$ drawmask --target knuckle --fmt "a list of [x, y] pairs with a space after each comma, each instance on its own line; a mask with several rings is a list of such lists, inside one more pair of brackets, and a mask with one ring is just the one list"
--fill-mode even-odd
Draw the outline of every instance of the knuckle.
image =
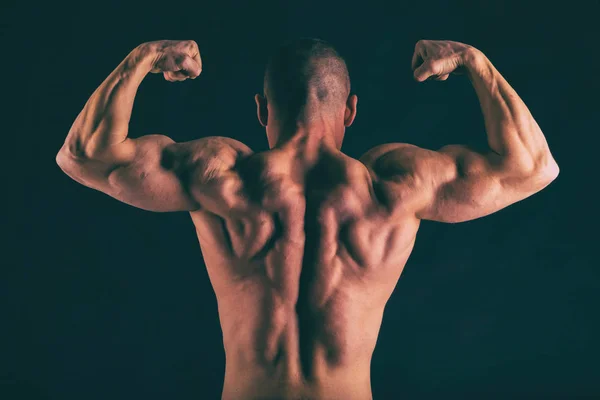
[[440, 73], [442, 69], [442, 65], [440, 61], [438, 60], [433, 60], [435, 61], [431, 61], [429, 66], [429, 70], [435, 74], [439, 74]]

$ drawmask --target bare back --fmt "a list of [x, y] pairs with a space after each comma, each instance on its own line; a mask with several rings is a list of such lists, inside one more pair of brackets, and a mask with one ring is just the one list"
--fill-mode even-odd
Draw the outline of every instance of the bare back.
[[[466, 72], [481, 103], [489, 148], [480, 152], [461, 145], [448, 145], [436, 152], [401, 143], [382, 144], [370, 150], [358, 161], [339, 153], [345, 127], [350, 126], [356, 115], [357, 95], [349, 95], [349, 78], [342, 59], [336, 61], [341, 69], [319, 71], [319, 83], [337, 77], [341, 87], [320, 87], [305, 99], [303, 117], [295, 121], [297, 108], [275, 116], [278, 107], [269, 107], [269, 98], [256, 95], [258, 120], [266, 129], [272, 151], [254, 154], [242, 143], [223, 137], [207, 137], [182, 144], [162, 135], [148, 135], [133, 139], [127, 136], [134, 98], [140, 83], [149, 72], [162, 73], [168, 82], [198, 77], [203, 67], [196, 42], [165, 40], [145, 43], [135, 48], [94, 92], [75, 121], [55, 159], [62, 170], [78, 182], [138, 208], [154, 211], [190, 211], [217, 298], [226, 354], [223, 399], [371, 399], [370, 364], [384, 309], [413, 247], [420, 219], [454, 223], [484, 217], [539, 192], [558, 176], [559, 170], [542, 132], [522, 100], [481, 51], [459, 42], [422, 40], [416, 43], [412, 61], [415, 79], [420, 82], [430, 79], [445, 80], [452, 72]], [[313, 41], [309, 45], [312, 56], [335, 53], [332, 48]], [[348, 97], [335, 113], [327, 96], [327, 91]], [[287, 56], [282, 71], [293, 65], [306, 65], [307, 60], [289, 60]], [[287, 82], [306, 78], [285, 76]], [[292, 90], [283, 84], [280, 93]]]
[[301, 394], [308, 398], [370, 398], [370, 361], [380, 326], [384, 307], [411, 252], [419, 222], [412, 214], [403, 214], [398, 199], [390, 200], [384, 188], [373, 183], [368, 169], [364, 164], [341, 153], [324, 153], [310, 170], [301, 170], [293, 165], [293, 158], [275, 150], [250, 156], [237, 167], [237, 174], [214, 178], [209, 184], [211, 197], [203, 199], [207, 206], [190, 214], [196, 227], [202, 251], [217, 298], [226, 354], [225, 399], [244, 398], [267, 398]]

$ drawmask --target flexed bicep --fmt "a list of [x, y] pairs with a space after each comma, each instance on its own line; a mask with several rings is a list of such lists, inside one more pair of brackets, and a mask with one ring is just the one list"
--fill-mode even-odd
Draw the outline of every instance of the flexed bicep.
[[415, 79], [420, 82], [432, 78], [443, 81], [452, 73], [466, 73], [474, 87], [482, 109], [488, 142], [488, 150], [484, 152], [475, 151], [465, 146], [455, 145], [447, 146], [437, 151], [428, 150], [405, 144], [388, 144], [376, 147], [363, 156], [364, 162], [369, 165], [375, 176], [391, 192], [401, 192], [403, 203], [410, 199], [410, 204], [404, 204], [403, 209], [410, 209], [418, 218], [447, 222], [462, 222], [485, 216], [502, 209], [543, 189], [558, 176], [559, 169], [549, 150], [545, 137], [523, 101], [482, 52], [471, 46], [459, 42], [422, 40], [417, 43], [412, 61]]
[[198, 206], [189, 193], [182, 177], [192, 165], [181, 163], [180, 152], [176, 151], [180, 146], [167, 137], [159, 135], [151, 135], [136, 139], [127, 138], [134, 99], [140, 84], [149, 72], [163, 73], [167, 80], [172, 81], [198, 77], [201, 71], [201, 60], [197, 44], [190, 40], [163, 40], [144, 43], [132, 50], [94, 92], [74, 122], [61, 149], [57, 154], [56, 161], [63, 171], [76, 181], [103, 192], [124, 202], [146, 210], [161, 211], [195, 210]]
[[465, 221], [490, 214], [527, 197], [544, 188], [558, 176], [559, 168], [550, 151], [544, 135], [523, 101], [482, 52], [471, 46], [459, 42], [423, 40], [417, 43], [412, 64], [415, 79], [420, 82], [429, 79], [445, 80], [450, 73], [465, 73], [473, 85], [483, 112], [489, 150], [484, 153], [473, 151], [465, 146], [447, 146], [436, 152], [422, 150], [412, 162], [412, 170], [427, 177], [429, 183], [421, 188], [429, 196], [424, 208], [418, 211], [420, 218], [451, 222]]

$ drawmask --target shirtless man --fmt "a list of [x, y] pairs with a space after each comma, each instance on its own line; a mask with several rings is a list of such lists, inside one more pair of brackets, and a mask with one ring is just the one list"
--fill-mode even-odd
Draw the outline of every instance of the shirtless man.
[[557, 177], [559, 171], [542, 133], [523, 102], [480, 50], [453, 41], [418, 41], [412, 61], [415, 79], [420, 82], [430, 79], [444, 80], [452, 73], [466, 73], [477, 94], [485, 120], [489, 149], [482, 154], [456, 144], [433, 151], [402, 143], [383, 144], [370, 150], [357, 161], [340, 152], [345, 130], [355, 119], [358, 98], [350, 92], [350, 82], [345, 62], [330, 45], [320, 40], [302, 39], [279, 49], [270, 61], [265, 74], [264, 96], [256, 95], [258, 120], [266, 129], [270, 151], [255, 153], [238, 141], [217, 135], [179, 144], [161, 134], [132, 139], [126, 136], [137, 87], [149, 72], [162, 73], [169, 82], [198, 77], [202, 66], [197, 44], [192, 41], [161, 41], [142, 44], [131, 52], [93, 94], [74, 123], [57, 158], [58, 165], [74, 180], [133, 206], [152, 211], [187, 211], [191, 215], [218, 303], [226, 360], [222, 399], [371, 399], [370, 364], [385, 306], [410, 255], [421, 219], [454, 223], [482, 217], [536, 193]]

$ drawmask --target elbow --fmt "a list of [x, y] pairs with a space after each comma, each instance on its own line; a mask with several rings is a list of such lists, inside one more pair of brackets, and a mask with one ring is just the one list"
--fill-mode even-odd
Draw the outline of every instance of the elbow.
[[64, 146], [63, 146], [56, 155], [55, 160], [58, 166], [63, 170], [65, 165], [65, 155]]
[[548, 184], [555, 180], [558, 176], [560, 172], [560, 169], [557, 163], [551, 155], [549, 155], [548, 158], [540, 169], [539, 173], [542, 179]]
[[558, 177], [560, 170], [557, 163], [549, 152], [535, 162], [533, 168], [527, 171], [527, 177], [529, 182], [534, 182], [537, 189], [540, 190], [547, 186]]
[[59, 167], [60, 169], [64, 171], [67, 166], [68, 157], [66, 148], [64, 145], [58, 152], [55, 158], [56, 163]]
[[74, 161], [74, 157], [70, 153], [66, 145], [63, 146], [56, 155], [55, 160], [60, 169], [64, 172], [72, 168], [72, 165]]
[[56, 155], [56, 164], [65, 172], [81, 165], [85, 163], [85, 161], [90, 159], [88, 152], [83, 142], [75, 135], [70, 131], [65, 142]]
[[549, 150], [547, 150], [544, 152], [535, 159], [533, 163], [534, 167], [532, 172], [534, 177], [537, 178], [534, 180], [544, 183], [544, 186], [549, 184], [557, 178], [560, 172], [559, 167]]
[[505, 165], [506, 176], [519, 182], [536, 191], [540, 190], [548, 185], [558, 177], [560, 170], [557, 163], [549, 152], [537, 158], [523, 158], [508, 160]]
[[63, 145], [63, 146], [56, 155], [55, 160], [60, 169], [66, 174], [70, 177], [77, 180], [76, 178], [82, 175], [84, 169], [83, 166], [83, 160], [75, 155], [71, 152], [67, 145]]

